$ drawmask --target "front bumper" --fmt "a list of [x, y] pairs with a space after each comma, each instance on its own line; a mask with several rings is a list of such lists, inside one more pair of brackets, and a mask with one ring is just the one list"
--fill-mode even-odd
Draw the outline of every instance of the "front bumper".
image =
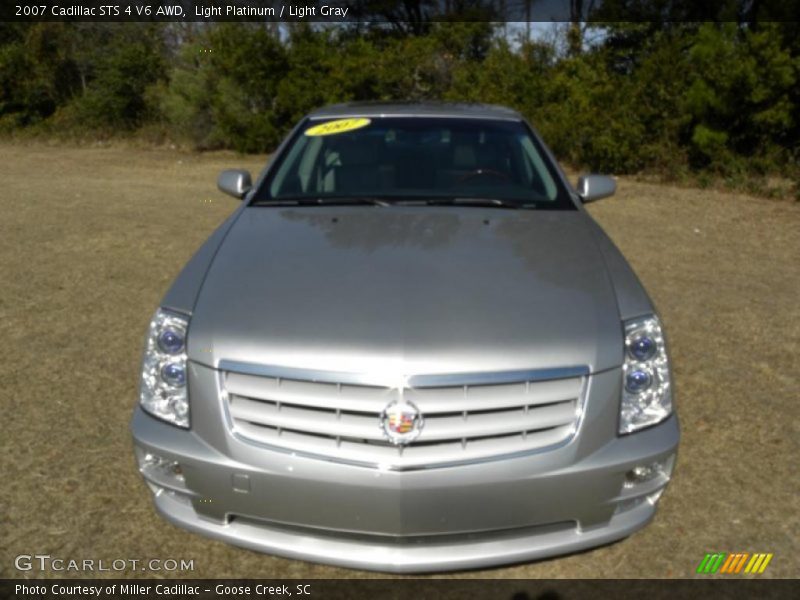
[[[227, 429], [212, 385], [199, 385], [204, 378], [214, 378], [201, 367], [192, 367], [197, 390], [208, 390], [209, 398], [192, 397], [192, 430], [179, 430], [136, 409], [131, 425], [138, 456], [148, 453], [180, 463], [182, 481], [174, 485], [139, 468], [155, 494], [156, 509], [168, 520], [184, 528], [240, 546], [272, 554], [348, 567], [389, 572], [424, 572], [479, 568], [569, 553], [623, 539], [653, 519], [658, 498], [668, 482], [679, 440], [678, 420], [674, 415], [662, 424], [631, 435], [616, 436], [617, 403], [591, 398], [618, 393], [619, 371], [593, 375], [581, 431], [567, 447], [540, 454], [453, 467], [401, 472], [365, 468], [255, 448], [232, 436]], [[624, 487], [625, 474], [636, 466], [664, 460], [669, 466], [665, 475], [631, 487]]]
[[434, 539], [381, 539], [377, 536], [365, 536], [361, 539], [336, 536], [301, 528], [282, 527], [278, 525], [235, 519], [226, 524], [215, 523], [200, 518], [193, 508], [169, 494], [161, 493], [155, 497], [156, 508], [165, 519], [181, 527], [234, 545], [269, 554], [345, 567], [392, 573], [415, 573], [451, 571], [530, 561], [578, 551], [613, 542], [628, 536], [649, 523], [655, 512], [655, 506], [647, 502], [614, 516], [604, 525], [584, 530], [572, 523], [557, 524], [520, 530], [463, 536], [442, 536], [441, 542]]

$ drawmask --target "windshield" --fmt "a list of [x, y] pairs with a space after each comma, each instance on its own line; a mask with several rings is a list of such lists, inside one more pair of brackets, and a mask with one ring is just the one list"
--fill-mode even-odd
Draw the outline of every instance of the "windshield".
[[327, 199], [365, 199], [395, 201], [454, 201], [469, 203], [470, 199], [502, 202], [506, 205], [524, 205], [539, 208], [574, 208], [553, 169], [526, 125], [522, 122], [485, 119], [400, 117], [360, 118], [309, 120], [298, 132], [278, 159], [279, 163], [256, 195], [255, 203], [313, 200], [323, 202]]

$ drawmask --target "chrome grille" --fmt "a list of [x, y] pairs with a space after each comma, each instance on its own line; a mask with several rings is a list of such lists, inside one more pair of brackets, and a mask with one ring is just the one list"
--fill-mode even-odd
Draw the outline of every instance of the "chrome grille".
[[[415, 376], [396, 387], [350, 383], [361, 379], [347, 375], [273, 368], [253, 369], [237, 364], [234, 371], [221, 365], [223, 395], [230, 426], [239, 437], [275, 449], [365, 466], [402, 470], [434, 467], [495, 458], [501, 456], [542, 450], [568, 441], [576, 431], [582, 408], [582, 391], [588, 369], [570, 368], [557, 370], [438, 376]], [[402, 398], [416, 404], [424, 418], [424, 425], [418, 438], [406, 446], [393, 445], [384, 435], [380, 415], [389, 402]]]

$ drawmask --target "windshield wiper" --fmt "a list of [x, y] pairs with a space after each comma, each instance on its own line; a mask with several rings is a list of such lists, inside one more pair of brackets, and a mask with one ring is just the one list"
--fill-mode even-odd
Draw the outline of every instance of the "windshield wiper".
[[[492, 207], [516, 209], [532, 209], [536, 208], [536, 204], [519, 202], [517, 201], [494, 198], [460, 197], [451, 197], [447, 198], [432, 198], [418, 201], [417, 204], [433, 206], [462, 206], [485, 207]], [[400, 204], [412, 204], [412, 202], [404, 202]]]
[[299, 197], [268, 199], [257, 201], [252, 204], [255, 206], [341, 206], [352, 205], [389, 206], [391, 203], [376, 197], [342, 196], [333, 196], [329, 197], [319, 197], [315, 198]]

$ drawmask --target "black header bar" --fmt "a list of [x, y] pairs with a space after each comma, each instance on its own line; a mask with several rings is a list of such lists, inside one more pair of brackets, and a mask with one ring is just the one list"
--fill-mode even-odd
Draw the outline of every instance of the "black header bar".
[[628, 21], [652, 22], [727, 21], [739, 22], [764, 21], [795, 21], [800, 19], [800, 0], [711, 0], [700, 2], [693, 0], [590, 0], [579, 2], [572, 0], [328, 0], [318, 1], [240, 0], [3, 0], [0, 4], [0, 21], [161, 22], [209, 22], [242, 21], [279, 23], [303, 22], [336, 24], [367, 22], [436, 22], [459, 21], [520, 22], [563, 22], [578, 21], [598, 23]]

